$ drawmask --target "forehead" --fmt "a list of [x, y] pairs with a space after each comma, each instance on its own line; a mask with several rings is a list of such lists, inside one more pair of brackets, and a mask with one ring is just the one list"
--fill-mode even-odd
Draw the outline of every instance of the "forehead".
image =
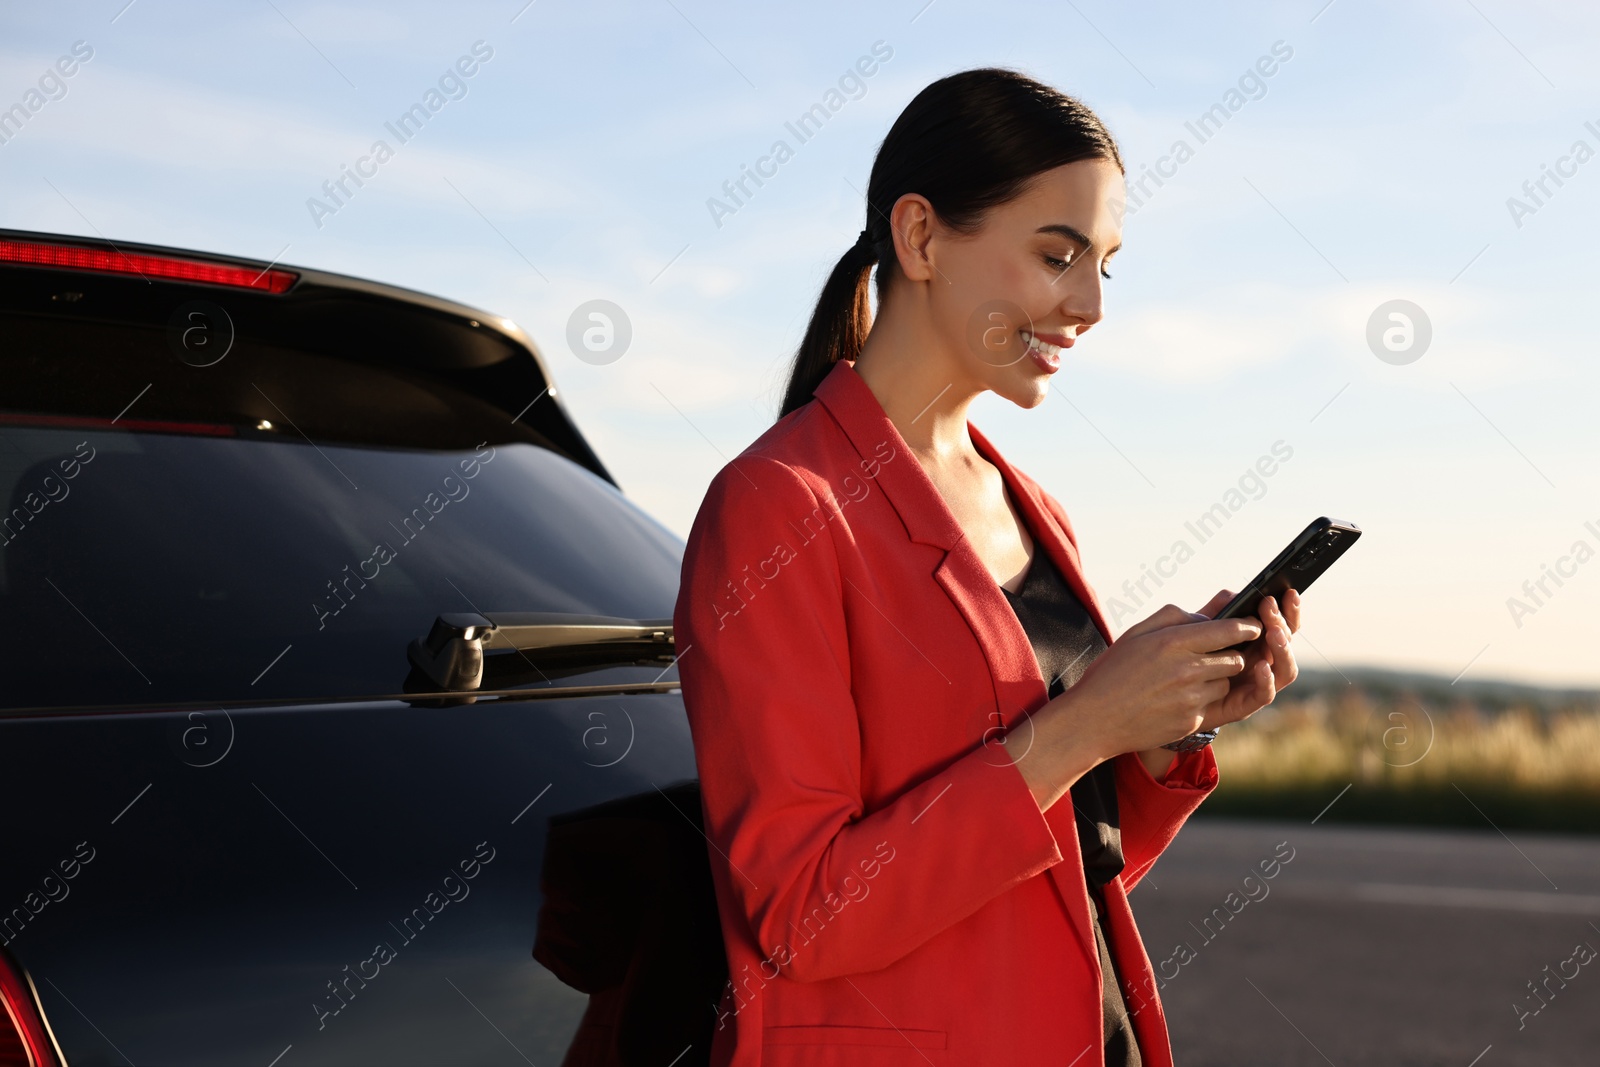
[[1033, 231], [1043, 226], [1064, 225], [1084, 233], [1101, 249], [1115, 248], [1120, 244], [1126, 192], [1122, 171], [1108, 159], [1089, 159], [1059, 166], [1035, 176], [1018, 196], [1001, 207], [1009, 225]]

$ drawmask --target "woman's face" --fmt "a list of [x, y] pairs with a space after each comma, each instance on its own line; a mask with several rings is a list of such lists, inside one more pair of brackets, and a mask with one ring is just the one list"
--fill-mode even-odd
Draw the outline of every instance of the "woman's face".
[[1103, 273], [1121, 243], [1121, 221], [1125, 193], [1122, 173], [1110, 160], [1094, 159], [1064, 165], [1038, 175], [1019, 196], [988, 211], [975, 235], [960, 235], [936, 223], [927, 248], [930, 270], [929, 305], [935, 330], [957, 371], [1024, 408], [1043, 402], [1052, 376], [1060, 369], [1067, 351], [1103, 315]]

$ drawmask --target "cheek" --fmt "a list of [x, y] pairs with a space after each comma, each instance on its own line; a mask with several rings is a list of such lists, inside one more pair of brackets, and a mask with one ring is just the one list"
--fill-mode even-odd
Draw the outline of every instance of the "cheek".
[[1031, 252], [1019, 251], [1014, 240], [971, 241], [939, 264], [942, 276], [930, 294], [938, 330], [953, 346], [959, 359], [998, 390], [1011, 379], [1022, 352], [1015, 337], [999, 343], [1010, 347], [993, 349], [996, 329], [1012, 334], [1027, 326], [1031, 317], [1035, 322], [1053, 314], [1060, 299], [1050, 284], [1052, 276]]
[[941, 264], [941, 268], [951, 284], [946, 287], [966, 291], [979, 301], [1002, 297], [1014, 298], [1011, 291], [1024, 279], [1025, 256], [1020, 255], [1015, 242], [1008, 235], [998, 234], [948, 246], [952, 253], [947, 264]]
[[1033, 283], [1015, 257], [975, 244], [960, 260], [942, 268], [948, 283], [941, 285], [944, 306], [940, 314], [952, 329], [963, 330], [969, 325], [968, 319], [980, 309], [1003, 301], [1017, 306], [1031, 314], [1038, 303], [1038, 296], [1027, 291]]
[[1086, 263], [1076, 264], [1066, 273], [1050, 269], [1042, 264], [1030, 272], [1020, 272], [1017, 284], [1018, 302], [1034, 316], [1048, 320], [1053, 318], [1068, 295], [1072, 280], [1078, 269], [1086, 269]]
[[1051, 308], [1059, 299], [1056, 292], [1059, 287], [1051, 284], [1056, 275], [1043, 260], [1037, 251], [1016, 241], [999, 242], [982, 257], [979, 264], [982, 279], [991, 293], [1013, 301], [1031, 314]]
[[1030, 272], [1031, 258], [1026, 254], [1020, 254], [1013, 250], [1005, 250], [987, 257], [984, 264], [985, 276], [1000, 293], [1025, 305], [1026, 301], [1017, 299], [1024, 288], [1036, 284], [1033, 276], [1039, 273], [1036, 269]]

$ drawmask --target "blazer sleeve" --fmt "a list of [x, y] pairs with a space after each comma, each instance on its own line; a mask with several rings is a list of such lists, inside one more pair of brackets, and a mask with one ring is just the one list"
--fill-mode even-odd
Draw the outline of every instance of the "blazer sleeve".
[[1124, 867], [1121, 877], [1124, 889], [1130, 892], [1150, 869], [1190, 815], [1216, 786], [1218, 778], [1215, 756], [1208, 747], [1180, 755], [1159, 783], [1154, 779], [1137, 753], [1125, 753], [1114, 758], [1114, 765]]
[[[774, 966], [794, 980], [819, 980], [884, 968], [1004, 891], [1060, 862], [1063, 853], [1019, 771], [980, 745], [871, 811], [862, 802], [859, 716], [852, 692], [844, 581], [835, 544], [850, 536], [831, 499], [824, 505], [798, 471], [776, 460], [747, 454], [722, 469], [712, 483], [688, 538], [675, 620], [681, 682], [700, 776], [710, 857], [724, 895], [725, 931], [746, 936]], [[828, 533], [804, 543], [793, 532], [808, 517]]]

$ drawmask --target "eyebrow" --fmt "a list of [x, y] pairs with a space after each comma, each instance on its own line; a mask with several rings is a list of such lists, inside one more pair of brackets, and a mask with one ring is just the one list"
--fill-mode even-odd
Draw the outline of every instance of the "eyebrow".
[[[1086, 235], [1076, 228], [1066, 224], [1056, 223], [1039, 227], [1036, 233], [1054, 233], [1077, 241], [1083, 245], [1087, 251], [1091, 251], [1095, 248], [1094, 244]], [[1120, 244], [1106, 251], [1105, 255], [1109, 256], [1119, 251], [1122, 245]]]

